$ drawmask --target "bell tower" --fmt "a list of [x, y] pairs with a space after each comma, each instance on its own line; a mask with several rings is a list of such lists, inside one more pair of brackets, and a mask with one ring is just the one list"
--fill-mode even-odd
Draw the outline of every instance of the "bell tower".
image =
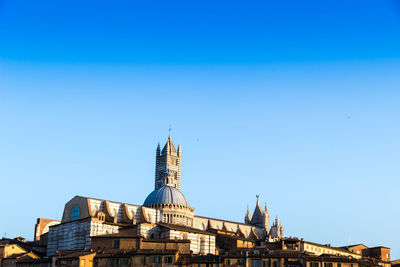
[[169, 135], [168, 139], [162, 151], [160, 149], [160, 145], [158, 144], [156, 152], [155, 180], [155, 189], [161, 188], [165, 184], [172, 186], [180, 190], [181, 180], [181, 147], [179, 144], [177, 151], [172, 142], [171, 135]]

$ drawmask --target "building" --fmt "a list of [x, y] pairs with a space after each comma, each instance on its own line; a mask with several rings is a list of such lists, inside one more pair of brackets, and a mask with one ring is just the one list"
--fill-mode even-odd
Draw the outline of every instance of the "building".
[[39, 218], [38, 217], [37, 222], [35, 225], [34, 238], [34, 242], [38, 244], [47, 244], [47, 242], [49, 227], [61, 223], [61, 221], [57, 220], [47, 219], [43, 218]]
[[13, 239], [7, 238], [2, 238], [0, 241], [0, 267], [6, 266], [9, 267], [17, 267], [18, 263], [25, 260], [38, 259], [44, 255], [46, 251], [46, 247], [42, 244], [38, 244], [34, 242], [30, 241], [26, 241], [25, 238], [19, 237]]
[[395, 261], [391, 261], [391, 267], [400, 267], [400, 260], [393, 260]]
[[132, 267], [139, 266], [162, 267], [184, 266], [191, 267], [221, 267], [225, 266], [262, 267], [389, 267], [399, 265], [398, 261], [391, 262], [390, 249], [382, 246], [370, 248], [362, 244], [343, 247], [335, 247], [328, 244], [320, 244], [293, 237], [284, 237], [284, 227], [277, 216], [270, 226], [270, 216], [266, 202], [262, 209], [258, 195], [253, 213], [247, 208], [243, 223], [196, 215], [194, 208], [187, 200], [181, 189], [181, 167], [182, 147], [175, 148], [170, 135], [163, 149], [158, 145], [156, 151], [156, 156], [154, 190], [148, 194], [142, 205], [138, 205], [87, 197], [75, 196], [65, 204], [61, 221], [39, 218], [35, 226], [34, 242], [29, 242], [20, 237], [13, 239], [2, 238], [0, 242], [0, 267]]
[[[255, 249], [231, 251], [224, 256], [224, 266], [239, 266], [262, 267], [357, 267], [361, 266], [359, 260], [352, 258], [340, 256], [326, 255], [311, 255], [305, 252], [293, 250], [272, 250], [260, 248], [255, 248]], [[379, 267], [378, 265], [370, 265], [372, 266]]]
[[362, 244], [355, 244], [357, 245], [353, 245], [342, 247], [343, 248], [347, 250], [362, 256], [362, 257], [366, 257], [373, 258], [379, 261], [381, 266], [389, 267], [389, 264], [391, 260], [390, 252], [390, 248], [381, 246], [373, 247], [370, 248]]
[[55, 267], [93, 267], [93, 261], [96, 254], [97, 253], [91, 250], [75, 250], [71, 251], [67, 250], [63, 250], [65, 251], [57, 251], [55, 255], [53, 255], [52, 260], [53, 264], [51, 264]]
[[0, 267], [16, 267], [18, 262], [23, 260], [30, 259], [37, 259], [40, 257], [31, 251], [28, 251], [23, 248], [19, 245], [14, 242], [11, 241], [6, 239], [2, 239], [2, 243], [0, 245]]
[[90, 249], [93, 237], [108, 234], [116, 234], [128, 227], [137, 235], [146, 238], [171, 239], [184, 239], [190, 241], [190, 250], [195, 254], [217, 254], [216, 239], [222, 244], [225, 236], [236, 240], [236, 246], [252, 247], [257, 240], [278, 240], [284, 236], [283, 227], [277, 217], [271, 228], [267, 205], [262, 210], [257, 195], [256, 208], [251, 216], [248, 209], [243, 223], [195, 215], [195, 209], [189, 203], [181, 190], [181, 165], [182, 149], [180, 144], [176, 150], [170, 135], [162, 151], [158, 143], [156, 151], [156, 156], [154, 190], [149, 194], [142, 205], [138, 205], [80, 196], [76, 196], [66, 203], [61, 222], [53, 220], [38, 221], [35, 237], [40, 237], [48, 231], [47, 255], [50, 256], [61, 250], [81, 250]]
[[317, 256], [326, 255], [346, 257], [357, 259], [361, 259], [362, 255], [357, 254], [343, 248], [331, 246], [330, 244], [325, 244], [325, 245], [307, 241], [301, 239], [289, 237], [290, 238], [282, 238], [281, 240], [273, 242], [266, 242], [265, 247], [271, 250], [295, 251], [306, 253], [309, 255], [313, 255]]
[[28, 259], [38, 259], [39, 257], [32, 252], [24, 252], [26, 253], [14, 254], [3, 259], [1, 259], [1, 267], [16, 267], [18, 262], [21, 261]]

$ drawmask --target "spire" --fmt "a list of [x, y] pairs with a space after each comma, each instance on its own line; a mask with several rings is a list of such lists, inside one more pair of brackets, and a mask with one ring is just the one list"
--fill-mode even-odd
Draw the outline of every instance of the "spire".
[[182, 151], [181, 147], [181, 146], [182, 145], [178, 144], [177, 155], [180, 156], [181, 154], [181, 149]]
[[256, 195], [257, 198], [255, 210], [254, 210], [251, 221], [251, 224], [260, 227], [264, 227], [264, 221], [265, 223], [264, 216], [264, 212], [263, 212], [259, 203], [259, 195]]
[[256, 195], [257, 200], [256, 203], [256, 207], [254, 211], [253, 216], [254, 218], [255, 213], [259, 213], [262, 217], [263, 216], [263, 212], [260, 205], [259, 200], [259, 195]]
[[170, 154], [174, 153], [175, 155], [176, 151], [176, 150], [174, 146], [172, 140], [171, 135], [170, 133], [167, 141], [162, 151], [162, 154]]
[[245, 217], [245, 222], [246, 224], [250, 224], [251, 220], [251, 217], [249, 209], [249, 205], [247, 205], [247, 211]]
[[158, 143], [156, 151], [158, 157], [160, 154], [160, 144], [158, 141]]
[[264, 214], [264, 227], [267, 233], [269, 232], [270, 226], [270, 221], [269, 212], [267, 206], [267, 201], [265, 201]]

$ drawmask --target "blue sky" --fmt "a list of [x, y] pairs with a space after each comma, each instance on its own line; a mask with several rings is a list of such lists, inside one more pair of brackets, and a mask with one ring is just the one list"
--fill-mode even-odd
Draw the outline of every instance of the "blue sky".
[[197, 214], [242, 221], [247, 205], [254, 209], [255, 195], [261, 193], [261, 201], [268, 201], [271, 214], [282, 219], [287, 235], [302, 237], [310, 241], [340, 245], [363, 243], [369, 246], [382, 245], [392, 247], [392, 258], [400, 258], [398, 205], [400, 137], [400, 2], [394, 1], [243, 1], [146, 1], [36, 1], [0, 0], [0, 178], [3, 190], [0, 205], [0, 229], [8, 238], [21, 235], [31, 238], [36, 217], [61, 219], [64, 203], [77, 194], [137, 204], [141, 204], [153, 187], [156, 142], [165, 143], [171, 124], [173, 140], [183, 146], [182, 190]]

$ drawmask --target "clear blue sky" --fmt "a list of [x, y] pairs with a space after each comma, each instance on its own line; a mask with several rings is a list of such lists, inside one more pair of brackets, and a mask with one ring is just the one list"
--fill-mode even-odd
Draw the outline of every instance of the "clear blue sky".
[[382, 245], [392, 247], [392, 258], [400, 258], [399, 204], [400, 168], [400, 1], [338, 1], [197, 1], [34, 1], [0, 0], [0, 232], [8, 237], [21, 235], [32, 238], [36, 217], [61, 219], [64, 204], [76, 194], [137, 204], [141, 204], [153, 187], [156, 142], [165, 143], [171, 124], [174, 143], [181, 143], [183, 150], [182, 190], [199, 215], [242, 221], [247, 204], [254, 210], [255, 194], [261, 194], [261, 201], [268, 201], [271, 215], [282, 219], [286, 235], [339, 246], [351, 243], [363, 243], [369, 246]]

